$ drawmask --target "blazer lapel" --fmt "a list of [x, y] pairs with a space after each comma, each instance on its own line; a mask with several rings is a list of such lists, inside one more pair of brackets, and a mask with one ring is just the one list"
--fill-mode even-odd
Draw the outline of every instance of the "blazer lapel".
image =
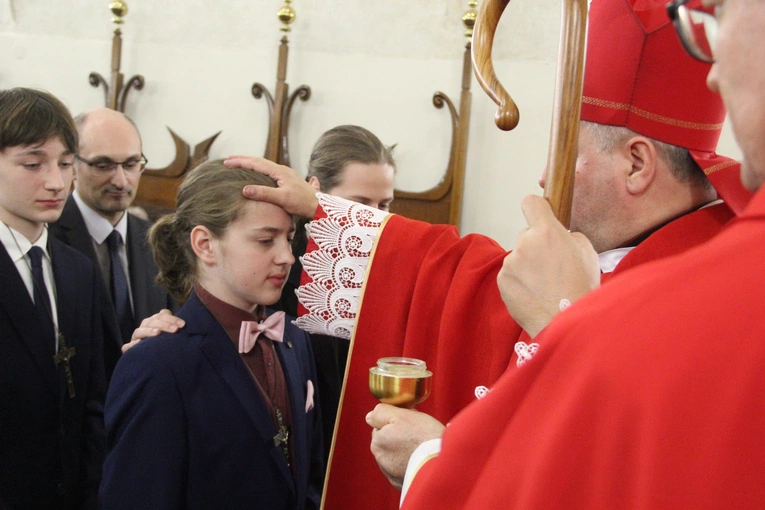
[[287, 384], [292, 412], [293, 431], [291, 439], [294, 443], [293, 453], [295, 457], [294, 462], [298, 469], [309, 465], [309, 459], [304, 455], [311, 450], [305, 443], [307, 436], [306, 425], [306, 391], [305, 386], [306, 382], [302, 376], [302, 370], [294, 348], [289, 346], [290, 339], [289, 330], [285, 329], [284, 341], [275, 343]]
[[126, 245], [130, 271], [130, 279], [133, 299], [134, 315], [137, 327], [140, 323], [140, 318], [150, 316], [148, 302], [150, 289], [147, 281], [146, 272], [149, 271], [150, 264], [147, 258], [151, 256], [150, 251], [146, 245], [147, 241], [145, 238], [146, 232], [132, 215], [128, 214], [128, 223]]
[[15, 265], [2, 244], [0, 242], [0, 279], [3, 283], [3, 292], [0, 292], [0, 307], [4, 308], [14, 329], [40, 370], [42, 376], [48, 386], [54, 393], [58, 401], [60, 390], [59, 380], [53, 360], [53, 346], [48, 342], [41, 341], [42, 331], [40, 327], [41, 319]]
[[56, 224], [60, 229], [64, 242], [87, 256], [98, 267], [100, 267], [91, 236], [88, 231], [81, 213], [73, 197], [70, 195], [65, 205], [64, 209], [60, 218]]
[[[52, 260], [57, 261], [53, 271], [56, 288], [59, 331], [64, 335], [63, 331], [70, 332], [77, 331], [76, 322], [78, 308], [81, 304], [76, 296], [84, 293], [91, 293], [91, 288], [82, 288], [82, 282], [78, 282], [66, 268], [70, 266], [71, 253], [67, 253], [58, 240], [49, 238], [49, 246], [52, 256]], [[76, 344], [81, 339], [65, 336], [65, 341], [68, 347], [75, 347], [78, 351], [81, 347]], [[99, 271], [95, 267], [93, 271]]]
[[[227, 383], [239, 402], [246, 411], [261, 438], [268, 444], [271, 456], [294, 492], [294, 481], [286, 460], [278, 447], [274, 444], [273, 439], [277, 432], [272, 422], [269, 409], [251, 373], [225, 331], [193, 293], [184, 308], [190, 311], [192, 315], [207, 325], [206, 331], [189, 329], [190, 334], [197, 333], [206, 336], [200, 343], [200, 348], [223, 380]], [[187, 328], [192, 327], [187, 317]], [[221, 338], [225, 338], [227, 342], [221, 342]]]

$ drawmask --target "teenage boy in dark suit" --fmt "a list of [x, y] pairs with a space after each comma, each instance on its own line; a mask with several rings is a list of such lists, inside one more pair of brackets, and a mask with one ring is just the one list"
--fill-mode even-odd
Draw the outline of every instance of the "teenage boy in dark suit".
[[76, 128], [67, 108], [56, 98], [45, 92], [21, 88], [0, 91], [0, 451], [0, 508], [29, 509], [95, 508], [104, 454], [103, 402], [104, 397], [103, 331], [100, 307], [101, 284], [96, 267], [84, 256], [48, 235], [46, 224], [57, 220], [63, 209], [73, 178], [72, 168], [77, 141]]

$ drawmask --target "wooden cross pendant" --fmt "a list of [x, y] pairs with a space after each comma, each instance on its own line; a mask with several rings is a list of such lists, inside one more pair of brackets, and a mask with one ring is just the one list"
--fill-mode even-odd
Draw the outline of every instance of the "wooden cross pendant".
[[289, 448], [288, 446], [289, 432], [283, 422], [283, 418], [282, 413], [277, 408], [275, 412], [278, 424], [279, 425], [278, 432], [273, 438], [275, 447], [281, 444], [281, 446], [284, 454], [287, 461], [288, 467], [290, 463]]
[[73, 347], [67, 347], [65, 339], [62, 333], [58, 332], [59, 347], [58, 353], [53, 356], [54, 364], [57, 366], [62, 363], [64, 364], [64, 369], [67, 385], [69, 399], [74, 398], [75, 394], [75, 389], [70, 364], [70, 360], [76, 353], [76, 349]]

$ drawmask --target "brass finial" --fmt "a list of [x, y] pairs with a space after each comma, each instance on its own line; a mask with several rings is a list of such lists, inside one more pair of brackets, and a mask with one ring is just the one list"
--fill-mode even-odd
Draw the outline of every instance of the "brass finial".
[[281, 8], [277, 11], [277, 15], [280, 21], [284, 25], [279, 29], [284, 32], [289, 32], [292, 30], [289, 26], [294, 20], [296, 15], [295, 10], [289, 5], [293, 0], [284, 0], [286, 5]]
[[111, 20], [111, 22], [118, 26], [115, 28], [119, 31], [119, 25], [124, 23], [123, 17], [128, 13], [128, 8], [126, 3], [120, 0], [115, 0], [110, 3], [108, 7], [114, 16]]
[[478, 0], [469, 0], [468, 4], [470, 8], [462, 17], [462, 21], [466, 28], [466, 30], [464, 34], [468, 39], [472, 38], [473, 30], [475, 23], [477, 15], [477, 11], [475, 9], [478, 4]]

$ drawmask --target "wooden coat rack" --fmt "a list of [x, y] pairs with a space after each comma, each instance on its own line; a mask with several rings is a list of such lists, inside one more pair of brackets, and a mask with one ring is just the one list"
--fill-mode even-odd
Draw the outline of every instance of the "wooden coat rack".
[[295, 21], [295, 10], [290, 6], [291, 0], [285, 0], [285, 5], [276, 13], [283, 26], [279, 27], [284, 34], [281, 39], [279, 50], [277, 73], [277, 79], [274, 96], [271, 95], [263, 84], [256, 82], [252, 85], [251, 92], [256, 99], [265, 98], [269, 112], [269, 129], [264, 158], [290, 167], [289, 143], [288, 141], [290, 116], [295, 100], [307, 101], [311, 95], [311, 88], [302, 84], [289, 96], [289, 86], [286, 82], [286, 75], [289, 49], [287, 33], [291, 31], [290, 25]]
[[463, 15], [462, 20], [466, 28], [465, 35], [468, 39], [463, 56], [463, 66], [459, 112], [447, 95], [442, 92], [436, 92], [433, 97], [433, 104], [438, 108], [448, 107], [451, 116], [452, 132], [449, 161], [446, 172], [437, 186], [424, 192], [411, 192], [395, 190], [394, 195], [395, 199], [391, 205], [391, 211], [407, 217], [437, 224], [446, 224], [459, 225], [461, 215], [469, 133], [469, 126], [472, 95], [470, 91], [472, 66], [471, 59], [471, 38], [476, 18], [477, 0], [469, 0], [470, 10]]
[[[148, 168], [144, 171], [134, 204], [143, 207], [148, 212], [150, 217], [155, 218], [175, 209], [177, 189], [188, 171], [209, 158], [209, 151], [216, 138], [220, 135], [220, 131], [195, 146], [192, 154], [189, 144], [168, 127], [175, 146], [175, 157], [170, 164], [162, 168]], [[116, 25], [112, 41], [111, 70], [111, 82], [109, 83], [98, 73], [94, 72], [89, 75], [89, 82], [94, 87], [103, 87], [105, 96], [105, 106], [124, 113], [125, 106], [129, 92], [134, 89], [142, 90], [146, 81], [142, 75], [133, 75], [125, 85], [121, 69], [122, 36], [120, 27], [124, 22], [123, 18], [128, 12], [127, 4], [120, 0], [114, 0], [108, 6], [113, 15], [111, 22]]]

